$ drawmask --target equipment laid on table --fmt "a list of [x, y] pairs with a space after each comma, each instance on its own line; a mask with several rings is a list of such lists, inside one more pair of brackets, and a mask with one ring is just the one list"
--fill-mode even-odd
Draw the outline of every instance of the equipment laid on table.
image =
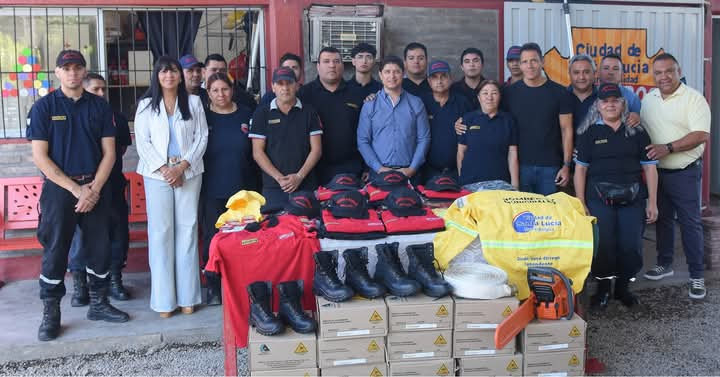
[[375, 246], [377, 252], [378, 260], [375, 271], [375, 279], [387, 287], [390, 294], [403, 297], [407, 296], [411, 296], [417, 293], [421, 288], [420, 284], [414, 280], [410, 279], [404, 271], [398, 255], [398, 250], [399, 244], [395, 242], [388, 244], [379, 244]]
[[420, 193], [429, 200], [453, 200], [471, 194], [472, 192], [468, 190], [462, 189], [456, 179], [450, 175], [445, 173], [431, 177], [424, 185], [418, 185], [417, 188]]
[[369, 209], [366, 196], [362, 193], [358, 191], [348, 191], [333, 195], [326, 209], [322, 211], [322, 235], [329, 238], [348, 239], [376, 239], [385, 237], [385, 227], [378, 215], [377, 211]]
[[370, 277], [367, 269], [368, 259], [368, 250], [366, 246], [360, 248], [343, 250], [343, 257], [345, 261], [345, 282], [352, 287], [355, 292], [361, 296], [369, 299], [383, 297], [386, 292], [386, 288]]
[[484, 263], [452, 263], [449, 268], [445, 271], [444, 276], [445, 280], [452, 286], [454, 295], [469, 299], [476, 299], [491, 300], [514, 295], [515, 289], [507, 284], [507, 273], [501, 269]]
[[279, 293], [279, 303], [278, 316], [283, 323], [289, 325], [295, 332], [303, 334], [313, 333], [317, 327], [316, 321], [304, 312], [302, 306], [301, 301], [303, 294], [303, 280], [282, 282], [277, 285]]
[[337, 265], [338, 252], [336, 251], [319, 251], [313, 255], [315, 263], [315, 271], [313, 281], [314, 282], [313, 291], [316, 295], [321, 296], [332, 302], [341, 302], [350, 299], [354, 294], [353, 289], [341, 282], [336, 273]]
[[437, 232], [445, 229], [445, 223], [443, 219], [435, 215], [431, 209], [424, 207], [420, 196], [412, 189], [405, 187], [394, 188], [384, 200], [383, 204], [386, 209], [381, 212], [381, 218], [388, 234], [410, 234], [432, 232]]
[[438, 273], [434, 265], [434, 248], [432, 243], [427, 243], [418, 245], [411, 245], [406, 248], [409, 262], [408, 267], [408, 276], [418, 282], [422, 287], [423, 291], [427, 296], [439, 298], [450, 294], [452, 288], [449, 283], [442, 278]]
[[574, 313], [574, 297], [572, 287], [572, 281], [557, 269], [549, 267], [528, 267], [527, 279], [531, 294], [519, 308], [498, 325], [495, 335], [495, 344], [497, 348], [502, 348], [528, 325], [534, 318], [555, 320], [562, 319], [571, 319]]
[[318, 187], [317, 192], [317, 199], [320, 201], [327, 201], [335, 194], [346, 191], [356, 191], [361, 189], [362, 185], [360, 179], [356, 176], [352, 174], [337, 174], [332, 178], [330, 182], [323, 186]]

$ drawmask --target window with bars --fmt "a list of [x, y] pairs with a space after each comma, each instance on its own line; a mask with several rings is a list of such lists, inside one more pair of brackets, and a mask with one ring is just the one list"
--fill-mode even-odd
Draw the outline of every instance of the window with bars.
[[89, 70], [104, 75], [108, 86], [107, 96], [114, 110], [122, 113], [132, 121], [134, 117], [136, 100], [147, 90], [155, 56], [162, 54], [176, 56], [190, 52], [201, 61], [210, 53], [222, 54], [228, 62], [230, 75], [246, 87], [254, 94], [264, 88], [265, 68], [263, 41], [262, 13], [259, 9], [245, 8], [162, 8], [16, 8], [0, 8], [0, 79], [2, 83], [0, 138], [20, 138], [25, 136], [26, 116], [35, 100], [56, 89], [59, 84], [54, 75], [55, 59], [58, 52], [64, 48], [78, 49], [85, 55]]

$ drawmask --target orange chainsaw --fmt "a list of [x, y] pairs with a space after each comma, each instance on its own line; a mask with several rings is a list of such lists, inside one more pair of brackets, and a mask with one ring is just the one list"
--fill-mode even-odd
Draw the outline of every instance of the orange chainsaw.
[[530, 291], [530, 295], [520, 307], [497, 326], [495, 334], [495, 346], [498, 350], [503, 348], [535, 318], [544, 319], [571, 319], [574, 313], [574, 297], [572, 287], [572, 281], [557, 269], [550, 267], [528, 267], [527, 278]]

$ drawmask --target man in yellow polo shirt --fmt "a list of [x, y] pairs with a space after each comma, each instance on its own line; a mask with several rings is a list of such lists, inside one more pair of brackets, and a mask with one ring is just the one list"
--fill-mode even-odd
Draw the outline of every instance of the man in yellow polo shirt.
[[649, 158], [659, 160], [659, 176], [658, 201], [659, 217], [656, 224], [657, 250], [657, 265], [644, 274], [645, 278], [652, 280], [658, 280], [674, 274], [672, 267], [674, 248], [674, 214], [676, 214], [681, 228], [682, 242], [690, 274], [689, 296], [694, 299], [703, 299], [706, 294], [704, 279], [703, 246], [703, 234], [700, 209], [701, 193], [702, 160], [705, 144], [708, 140], [711, 124], [710, 109], [706, 100], [701, 93], [680, 82], [681, 69], [677, 60], [670, 54], [662, 54], [653, 59], [653, 74], [656, 87], [642, 99], [641, 119], [653, 143], [647, 149]]

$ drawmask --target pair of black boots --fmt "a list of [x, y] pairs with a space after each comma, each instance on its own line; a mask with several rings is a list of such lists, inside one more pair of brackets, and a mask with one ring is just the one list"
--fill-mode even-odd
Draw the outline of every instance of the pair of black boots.
[[[87, 314], [87, 319], [95, 321], [101, 320], [114, 323], [121, 323], [129, 321], [129, 315], [111, 305], [108, 300], [108, 286], [89, 287], [88, 296], [88, 300], [89, 308]], [[57, 297], [43, 299], [43, 317], [38, 332], [38, 339], [41, 341], [47, 341], [55, 339], [59, 336], [61, 328], [61, 317], [60, 306], [61, 298]]]
[[368, 259], [367, 248], [348, 249], [343, 252], [343, 257], [345, 261], [345, 285], [340, 281], [336, 273], [338, 256], [336, 251], [321, 251], [314, 254], [316, 268], [314, 279], [314, 293], [334, 302], [341, 302], [349, 299], [356, 293], [365, 298], [372, 298], [381, 297], [387, 292], [393, 295], [404, 297], [414, 295], [422, 289], [426, 295], [433, 297], [442, 297], [450, 293], [451, 289], [450, 285], [439, 276], [434, 266], [434, 249], [432, 243], [408, 246], [406, 250], [409, 260], [408, 273], [404, 271], [398, 255], [399, 243], [376, 244], [377, 261], [374, 279], [370, 278], [367, 268]]
[[[630, 280], [623, 278], [617, 278], [615, 284], [614, 298], [620, 301], [625, 307], [632, 307], [639, 304], [639, 300], [629, 289]], [[591, 296], [591, 305], [598, 307], [604, 310], [609, 306], [610, 294], [612, 286], [612, 279], [607, 278], [605, 279], [598, 279], [598, 285], [597, 292]]]
[[[71, 307], [81, 307], [89, 305], [90, 299], [88, 285], [88, 279], [86, 271], [77, 271], [72, 272], [73, 282], [73, 292], [71, 300]], [[119, 301], [125, 301], [130, 299], [130, 295], [122, 283], [122, 273], [111, 273], [110, 278], [110, 284], [109, 293], [112, 298]]]
[[317, 326], [316, 321], [305, 313], [302, 308], [303, 280], [282, 282], [277, 285], [279, 296], [279, 305], [278, 316], [274, 315], [271, 308], [272, 298], [272, 284], [268, 281], [259, 281], [251, 283], [247, 288], [250, 299], [250, 317], [249, 322], [261, 335], [275, 335], [283, 332], [285, 325], [289, 325], [296, 333], [313, 333]]

